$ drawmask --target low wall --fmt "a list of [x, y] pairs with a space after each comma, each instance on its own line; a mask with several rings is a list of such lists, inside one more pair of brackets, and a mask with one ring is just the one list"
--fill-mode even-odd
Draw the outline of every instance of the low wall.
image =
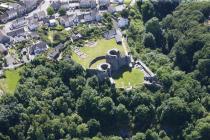
[[106, 59], [106, 56], [101, 56], [97, 57], [90, 62], [89, 67], [89, 68], [95, 63], [100, 60], [105, 59]]

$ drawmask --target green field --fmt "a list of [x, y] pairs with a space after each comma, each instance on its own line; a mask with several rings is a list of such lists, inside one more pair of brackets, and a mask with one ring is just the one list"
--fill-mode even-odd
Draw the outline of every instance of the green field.
[[20, 76], [19, 71], [20, 73], [21, 68], [14, 70], [9, 70], [5, 71], [5, 74], [6, 78], [5, 79], [1, 79], [0, 82], [0, 86], [1, 90], [2, 90], [7, 93], [12, 94], [13, 94], [15, 90], [19, 80], [20, 80]]
[[120, 45], [116, 44], [115, 40], [114, 39], [110, 40], [101, 39], [103, 40], [97, 40], [97, 45], [94, 47], [87, 47], [87, 46], [80, 48], [81, 52], [85, 53], [88, 56], [84, 59], [80, 58], [79, 56], [74, 53], [72, 55], [72, 59], [76, 62], [80, 64], [86, 69], [89, 67], [89, 63], [94, 59], [99, 56], [101, 56], [106, 55], [107, 51], [111, 49], [116, 48], [121, 52], [124, 54], [125, 53], [123, 47]]
[[132, 69], [131, 73], [130, 71], [123, 72], [123, 74], [120, 74], [120, 76], [112, 78], [115, 80], [116, 87], [119, 88], [127, 88], [132, 87], [136, 88], [135, 87], [140, 85], [143, 84], [144, 80], [144, 73], [138, 69]]

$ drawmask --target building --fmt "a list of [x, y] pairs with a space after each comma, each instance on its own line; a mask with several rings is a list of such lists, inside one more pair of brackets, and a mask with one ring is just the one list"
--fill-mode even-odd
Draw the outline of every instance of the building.
[[49, 22], [49, 26], [52, 27], [57, 25], [57, 21], [54, 19], [50, 19]]
[[17, 11], [14, 9], [10, 9], [12, 10], [7, 10], [6, 13], [8, 17], [7, 18], [8, 20], [15, 19], [18, 15]]
[[0, 53], [4, 54], [5, 55], [9, 54], [8, 53], [8, 51], [6, 47], [2, 44], [0, 44]]
[[30, 20], [28, 23], [28, 29], [31, 31], [36, 31], [37, 30], [39, 26], [39, 22], [35, 20]]
[[87, 9], [89, 8], [94, 9], [92, 8], [96, 8], [97, 4], [96, 5], [96, 0], [80, 0], [80, 8], [87, 8]]
[[64, 26], [65, 28], [73, 26], [78, 23], [79, 23], [78, 17], [76, 15], [72, 15], [70, 16], [64, 16], [60, 18], [60, 24]]
[[130, 21], [126, 18], [120, 18], [118, 19], [118, 23], [117, 23], [119, 28], [123, 28], [127, 26], [128, 26], [129, 22]]
[[[96, 75], [98, 77], [99, 81], [102, 81], [106, 79], [110, 78], [115, 75], [119, 73], [122, 70], [120, 69], [126, 68], [131, 69], [132, 67], [131, 62], [132, 64], [132, 59], [130, 55], [122, 55], [118, 49], [110, 49], [105, 56], [100, 56], [96, 58], [91, 62], [90, 61], [89, 69], [87, 69], [87, 73], [90, 75]], [[98, 65], [96, 69], [92, 69], [91, 66], [91, 65], [100, 60], [102, 60], [104, 59], [107, 61], [104, 63], [102, 63]]]
[[105, 32], [103, 36], [105, 37], [103, 38], [109, 39], [107, 40], [114, 38], [116, 34], [116, 30], [115, 29], [111, 29], [113, 30], [110, 30], [106, 32]]
[[75, 41], [83, 38], [83, 36], [79, 33], [75, 34], [72, 34], [70, 38], [71, 38], [72, 41]]
[[5, 44], [10, 43], [10, 37], [9, 37], [6, 35], [1, 31], [0, 32], [0, 42], [1, 44]]
[[25, 18], [19, 18], [15, 20], [12, 24], [10, 28], [13, 29], [17, 29], [23, 27], [26, 23], [26, 22]]
[[102, 9], [107, 9], [108, 8], [110, 4], [110, 0], [99, 0], [99, 8]]
[[45, 11], [41, 11], [39, 12], [34, 14], [34, 18], [36, 18], [40, 21], [44, 19], [45, 17], [46, 19], [47, 13], [46, 15]]
[[52, 50], [48, 53], [48, 58], [52, 60], [54, 60], [58, 58], [61, 52], [64, 48], [64, 43], [63, 45], [62, 43], [58, 45]]
[[7, 35], [12, 37], [19, 36], [24, 36], [25, 34], [25, 29], [23, 28], [19, 28], [21, 29], [14, 30], [10, 32], [7, 33]]
[[126, 9], [126, 7], [123, 3], [123, 5], [119, 5], [115, 7], [115, 11], [117, 12], [121, 12]]
[[29, 51], [30, 54], [33, 55], [38, 55], [46, 51], [47, 49], [47, 44], [44, 42], [42, 41], [32, 46], [31, 47]]

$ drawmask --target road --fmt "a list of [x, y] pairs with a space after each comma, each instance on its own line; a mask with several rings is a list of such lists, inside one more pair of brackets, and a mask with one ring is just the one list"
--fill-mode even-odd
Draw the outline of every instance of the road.
[[[29, 13], [28, 14], [28, 15], [24, 17], [27, 18], [28, 18], [32, 16], [36, 13], [40, 12], [41, 11], [46, 11], [50, 4], [50, 0], [43, 0], [41, 3], [36, 9]], [[10, 28], [10, 27], [12, 24], [14, 20], [12, 21], [7, 22], [4, 26], [3, 31], [6, 32], [6, 33], [11, 31]]]

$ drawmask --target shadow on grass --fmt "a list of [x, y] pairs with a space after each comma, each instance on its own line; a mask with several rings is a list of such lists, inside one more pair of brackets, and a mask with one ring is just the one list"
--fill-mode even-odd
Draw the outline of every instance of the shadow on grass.
[[127, 71], [132, 72], [132, 68], [124, 67], [123, 66], [120, 70], [120, 71], [113, 73], [112, 74], [113, 79], [118, 79], [123, 78], [123, 73], [127, 72], [129, 72]]

